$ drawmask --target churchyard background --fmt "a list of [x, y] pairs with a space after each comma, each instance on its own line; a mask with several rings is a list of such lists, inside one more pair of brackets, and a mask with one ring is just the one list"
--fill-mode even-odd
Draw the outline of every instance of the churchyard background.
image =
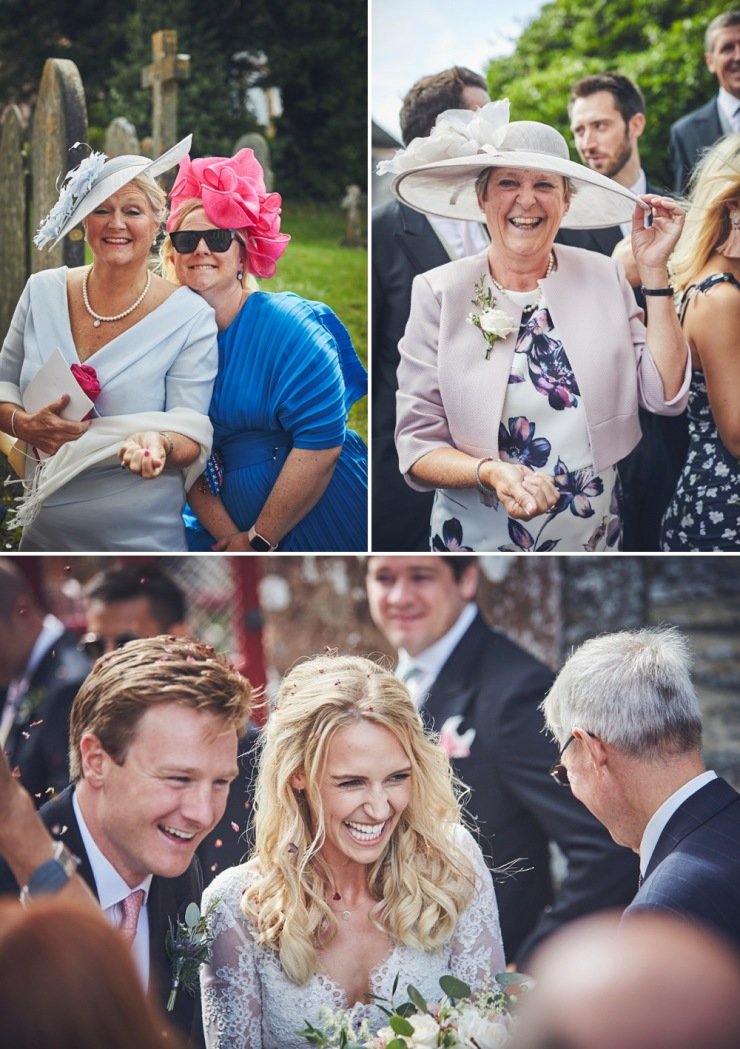
[[[740, 558], [731, 556], [553, 556], [541, 558], [513, 555], [481, 557], [480, 607], [487, 619], [557, 670], [573, 647], [594, 634], [643, 625], [674, 624], [687, 633], [695, 656], [694, 674], [705, 723], [705, 751], [708, 762], [740, 788]], [[267, 695], [272, 694], [281, 675], [300, 658], [330, 648], [392, 661], [394, 653], [370, 620], [364, 589], [365, 557], [280, 555], [246, 559], [258, 577], [259, 608], [248, 612], [251, 630], [261, 629], [267, 674]], [[140, 558], [142, 564], [155, 561], [172, 573], [188, 594], [191, 632], [219, 648], [234, 653], [237, 565], [243, 573], [244, 560], [230, 557], [182, 557]], [[49, 602], [73, 627], [84, 628], [80, 587], [93, 573], [116, 559], [103, 557], [31, 558], [40, 567]]]

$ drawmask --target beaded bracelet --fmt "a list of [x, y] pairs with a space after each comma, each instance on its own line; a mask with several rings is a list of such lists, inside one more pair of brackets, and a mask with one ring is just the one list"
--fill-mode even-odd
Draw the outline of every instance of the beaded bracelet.
[[166, 457], [170, 457], [174, 451], [174, 445], [173, 441], [171, 437], [168, 433], [164, 431], [160, 431], [160, 435], [166, 440], [168, 446], [166, 453]]

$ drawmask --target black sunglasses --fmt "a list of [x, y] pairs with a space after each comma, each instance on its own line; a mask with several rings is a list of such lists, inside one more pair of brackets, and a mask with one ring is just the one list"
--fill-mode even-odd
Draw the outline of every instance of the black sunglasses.
[[[561, 751], [557, 762], [549, 769], [549, 775], [553, 777], [558, 784], [562, 786], [570, 786], [567, 769], [562, 763], [562, 757], [570, 744], [576, 737], [572, 733]], [[593, 738], [599, 738], [593, 733], [587, 730], [587, 734]]]
[[123, 634], [113, 637], [108, 637], [94, 633], [87, 633], [79, 640], [79, 648], [86, 654], [94, 660], [99, 658], [107, 652], [115, 649], [119, 649], [129, 642], [140, 639], [138, 634]]
[[233, 240], [237, 239], [242, 245], [244, 242], [234, 229], [208, 229], [206, 230], [180, 230], [170, 233], [170, 239], [176, 252], [181, 253], [191, 253], [195, 251], [201, 239], [204, 240], [209, 250], [216, 253], [222, 253], [228, 250]]

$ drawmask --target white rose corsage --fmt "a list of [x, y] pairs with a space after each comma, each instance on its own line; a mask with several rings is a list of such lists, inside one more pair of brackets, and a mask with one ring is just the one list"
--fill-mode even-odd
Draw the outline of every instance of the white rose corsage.
[[498, 340], [506, 337], [514, 330], [514, 319], [506, 312], [496, 307], [496, 301], [490, 288], [484, 288], [484, 276], [482, 275], [475, 286], [476, 295], [471, 301], [473, 306], [478, 307], [479, 312], [472, 312], [468, 314], [467, 321], [481, 330], [488, 344], [484, 359], [489, 360], [494, 343]]

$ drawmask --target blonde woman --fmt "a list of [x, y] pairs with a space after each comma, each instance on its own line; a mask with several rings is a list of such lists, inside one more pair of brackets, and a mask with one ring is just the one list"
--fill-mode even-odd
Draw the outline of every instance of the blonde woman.
[[[109, 158], [93, 152], [66, 176], [58, 201], [34, 237], [39, 249], [58, 243], [82, 223], [92, 257], [92, 266], [48, 268], [32, 275], [23, 292], [0, 353], [0, 430], [24, 444], [24, 495], [13, 523], [23, 526], [21, 551], [174, 551], [187, 549], [181, 514], [187, 490], [202, 471], [211, 448], [212, 428], [207, 415], [218, 360], [217, 333], [212, 311], [200, 297], [153, 274], [147, 262], [166, 213], [166, 195], [154, 179], [177, 163], [190, 147], [190, 136], [155, 160], [134, 155]], [[29, 386], [54, 354], [72, 390], [75, 378], [95, 404], [86, 419], [68, 417], [69, 393], [50, 382], [41, 408], [25, 407]]]
[[306, 1043], [297, 1033], [308, 1023], [321, 1025], [320, 1008], [351, 1010], [354, 1023], [365, 1021], [373, 1032], [385, 1024], [385, 1015], [370, 997], [390, 998], [396, 976], [402, 989], [410, 982], [432, 1000], [439, 995], [439, 977], [451, 971], [475, 988], [503, 968], [504, 958], [492, 880], [476, 843], [462, 825], [448, 759], [427, 735], [405, 687], [394, 675], [366, 658], [319, 655], [293, 669], [284, 680], [265, 731], [255, 801], [256, 850], [250, 862], [221, 873], [205, 891], [203, 907], [212, 906], [213, 951], [201, 979], [206, 1040], [209, 1049], [297, 1049]]
[[737, 337], [740, 330], [740, 132], [721, 139], [705, 156], [693, 175], [686, 226], [671, 261], [673, 284], [680, 297], [679, 317], [691, 351], [692, 377], [688, 403], [689, 445], [686, 463], [662, 522], [662, 550], [715, 551], [740, 549], [740, 356]]

